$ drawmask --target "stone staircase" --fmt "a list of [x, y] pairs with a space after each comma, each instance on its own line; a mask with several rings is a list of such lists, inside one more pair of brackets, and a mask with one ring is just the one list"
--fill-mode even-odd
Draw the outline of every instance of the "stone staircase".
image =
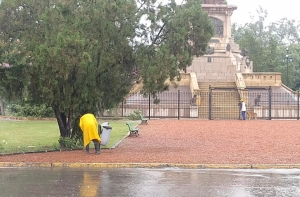
[[226, 89], [236, 89], [236, 85], [235, 82], [198, 82], [198, 85], [201, 92], [208, 92], [209, 90], [209, 85], [216, 90], [224, 89], [228, 88]]
[[199, 118], [202, 119], [208, 119], [209, 113], [209, 85], [211, 86], [212, 90], [212, 114], [211, 118], [214, 119], [239, 119], [239, 109], [238, 105], [239, 99], [239, 94], [236, 88], [236, 86], [235, 82], [199, 82], [198, 85], [199, 85], [201, 101], [200, 100], [199, 114]]

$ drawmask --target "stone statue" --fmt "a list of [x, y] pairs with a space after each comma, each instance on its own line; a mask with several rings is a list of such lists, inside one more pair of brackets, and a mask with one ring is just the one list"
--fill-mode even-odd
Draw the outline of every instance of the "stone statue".
[[226, 52], [227, 50], [228, 52], [232, 49], [231, 48], [230, 44], [227, 44], [226, 48]]
[[191, 98], [190, 102], [191, 106], [196, 106], [197, 95], [196, 94]]
[[213, 48], [209, 46], [208, 46], [205, 52], [205, 54], [210, 55], [214, 53], [214, 48]]
[[255, 106], [260, 106], [260, 101], [261, 95], [257, 95], [257, 96], [254, 100]]
[[247, 49], [242, 49], [241, 52], [241, 54], [243, 57], [248, 56], [248, 52]]

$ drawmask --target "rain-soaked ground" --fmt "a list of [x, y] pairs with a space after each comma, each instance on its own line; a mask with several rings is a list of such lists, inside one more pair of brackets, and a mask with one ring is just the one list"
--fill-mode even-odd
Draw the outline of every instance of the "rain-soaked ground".
[[283, 170], [228, 170], [196, 169], [182, 169], [168, 168], [160, 169], [138, 168], [44, 168], [0, 168], [0, 197], [70, 197], [74, 196], [87, 197], [115, 197], [119, 196], [126, 197], [199, 197], [199, 196], [212, 197], [274, 197], [272, 196], [296, 197], [300, 196], [300, 170], [295, 169]]

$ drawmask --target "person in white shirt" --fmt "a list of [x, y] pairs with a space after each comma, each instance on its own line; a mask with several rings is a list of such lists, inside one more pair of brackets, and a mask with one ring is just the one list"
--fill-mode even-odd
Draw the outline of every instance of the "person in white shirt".
[[243, 100], [242, 98], [240, 101], [240, 107], [242, 118], [242, 120], [246, 120], [246, 105], [244, 101]]

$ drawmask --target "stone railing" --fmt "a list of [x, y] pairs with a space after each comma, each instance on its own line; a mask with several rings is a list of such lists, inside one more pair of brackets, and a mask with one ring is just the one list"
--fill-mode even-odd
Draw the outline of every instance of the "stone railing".
[[236, 73], [235, 78], [236, 86], [237, 84], [237, 89], [245, 89], [246, 87], [246, 86], [243, 75], [241, 74], [243, 73]]
[[[244, 93], [243, 92], [243, 91], [246, 87], [244, 79], [242, 73], [236, 73], [235, 77], [235, 81], [238, 91], [240, 98], [244, 99], [246, 98], [243, 98]], [[245, 102], [247, 103], [246, 100]]]
[[197, 78], [196, 73], [190, 73], [190, 90], [193, 94], [196, 90], [197, 92], [199, 89]]
[[256, 72], [252, 73], [242, 73], [246, 87], [254, 87], [277, 86], [281, 86], [282, 84], [281, 77], [281, 73], [269, 72], [271, 73], [263, 72]]
[[299, 94], [298, 93], [298, 92], [293, 90], [287, 86], [283, 84], [282, 85], [283, 89], [284, 88], [295, 95]]
[[[167, 117], [171, 118], [178, 117], [178, 112], [179, 112], [180, 117], [183, 117], [198, 118], [198, 106], [192, 106], [189, 104], [180, 104], [180, 107], [178, 111], [178, 108], [178, 104], [157, 104], [155, 105], [151, 105], [150, 112], [151, 116], [154, 117]], [[122, 116], [129, 116], [138, 110], [139, 111], [146, 116], [149, 114], [149, 105], [147, 104], [143, 105], [139, 104], [124, 104], [122, 110], [122, 106], [121, 106], [115, 110], [115, 115]]]
[[200, 104], [201, 98], [199, 92], [200, 91], [197, 79], [197, 77], [196, 73], [189, 73], [190, 77], [189, 80], [190, 78], [190, 90], [193, 96], [197, 95], [196, 96], [195, 99], [197, 99], [193, 102], [197, 105], [195, 106], [199, 106]]
[[[273, 119], [280, 119], [284, 118], [285, 119], [296, 119], [298, 116], [298, 106], [296, 105], [292, 105], [288, 106], [272, 106], [271, 113], [272, 120]], [[256, 113], [258, 118], [263, 119], [269, 119], [269, 107], [267, 106], [254, 106], [252, 110]]]

